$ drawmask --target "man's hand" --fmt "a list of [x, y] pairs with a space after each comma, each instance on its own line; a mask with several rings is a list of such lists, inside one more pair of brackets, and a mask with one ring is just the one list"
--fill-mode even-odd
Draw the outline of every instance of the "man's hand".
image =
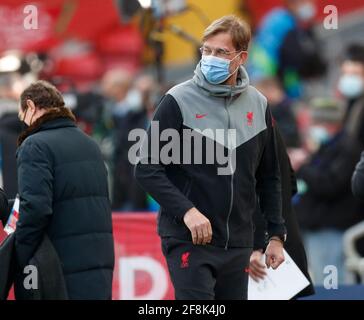
[[274, 269], [277, 269], [281, 263], [285, 260], [283, 252], [283, 242], [279, 240], [279, 238], [272, 237], [267, 247], [265, 252], [266, 256], [266, 265], [268, 268], [271, 267]]
[[259, 279], [263, 279], [266, 275], [266, 266], [261, 262], [263, 254], [261, 250], [255, 250], [251, 255], [250, 259], [249, 274], [253, 280], [257, 281], [258, 283]]
[[195, 208], [190, 208], [184, 216], [183, 220], [186, 225], [191, 232], [193, 244], [204, 245], [211, 242], [212, 238], [212, 229], [210, 221], [200, 212]]

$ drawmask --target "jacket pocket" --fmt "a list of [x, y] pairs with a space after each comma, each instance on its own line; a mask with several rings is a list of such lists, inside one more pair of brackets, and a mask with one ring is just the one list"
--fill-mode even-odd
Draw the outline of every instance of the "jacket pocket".
[[188, 240], [183, 240], [173, 237], [163, 237], [162, 240], [162, 251], [165, 257], [171, 254], [174, 250], [182, 247], [183, 248], [189, 250], [191, 247], [192, 242]]

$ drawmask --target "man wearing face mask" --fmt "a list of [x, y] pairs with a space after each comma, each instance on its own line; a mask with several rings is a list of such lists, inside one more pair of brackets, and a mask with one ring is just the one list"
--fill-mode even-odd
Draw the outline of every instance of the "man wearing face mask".
[[[225, 16], [213, 22], [205, 31], [201, 49], [202, 57], [195, 70], [193, 78], [170, 89], [160, 102], [153, 119], [159, 126], [160, 134], [166, 129], [175, 129], [178, 133], [178, 146], [182, 146], [181, 159], [168, 164], [161, 163], [152, 151], [155, 147], [152, 130], [148, 130], [145, 142], [140, 151], [140, 160], [136, 166], [136, 177], [142, 186], [161, 206], [158, 222], [158, 232], [162, 239], [162, 249], [166, 259], [177, 299], [247, 299], [247, 292], [249, 259], [253, 244], [253, 229], [252, 216], [255, 210], [257, 196], [268, 224], [269, 242], [266, 252], [266, 265], [275, 269], [284, 261], [283, 248], [286, 232], [281, 210], [280, 176], [276, 150], [276, 139], [273, 129], [274, 123], [265, 97], [256, 89], [249, 85], [249, 77], [243, 65], [247, 59], [247, 51], [250, 39], [250, 28], [245, 22], [234, 16]], [[218, 169], [222, 167], [217, 158], [217, 150], [222, 148], [232, 161], [223, 175]], [[221, 140], [208, 134], [205, 130], [221, 130], [229, 136], [235, 133], [236, 141], [232, 146], [226, 139]], [[197, 152], [204, 159], [201, 164], [182, 161], [188, 151], [193, 159]], [[201, 146], [196, 148], [196, 140], [188, 140], [182, 130], [189, 130], [203, 141]], [[159, 156], [168, 142], [161, 138], [158, 145]], [[213, 162], [206, 161], [210, 154], [207, 145], [214, 146]], [[232, 162], [236, 164], [235, 168], [231, 167]]]
[[[356, 133], [364, 140], [364, 128], [363, 124], [364, 110], [364, 45], [352, 45], [348, 51], [348, 57], [344, 62], [342, 66], [342, 75], [338, 84], [338, 89], [341, 94], [346, 97], [348, 101], [347, 116], [349, 127], [348, 125], [348, 130], [352, 130], [356, 128]], [[357, 165], [352, 178], [352, 190], [354, 195], [358, 198], [364, 200], [364, 181], [363, 177], [364, 167], [364, 153], [362, 153], [360, 162]], [[351, 116], [350, 113], [351, 109], [353, 111]]]
[[[17, 299], [31, 299], [36, 292], [25, 287], [23, 268], [30, 264], [45, 236], [48, 237], [59, 259], [68, 298], [77, 300], [96, 299], [111, 299], [112, 280], [114, 264], [114, 252], [111, 215], [107, 178], [107, 171], [100, 151], [96, 143], [76, 126], [75, 116], [65, 105], [62, 95], [53, 85], [44, 81], [37, 81], [26, 88], [20, 96], [19, 117], [28, 127], [18, 138], [17, 160], [18, 182], [20, 203], [18, 220], [15, 232], [15, 295]], [[57, 271], [54, 266], [44, 271], [51, 276]], [[41, 260], [48, 264], [50, 258], [45, 253]]]
[[313, 26], [317, 11], [315, 0], [284, 0], [285, 6], [274, 9], [265, 16], [258, 27], [251, 51], [251, 57], [248, 67], [252, 80], [259, 81], [260, 79], [274, 76], [278, 77], [287, 94], [291, 98], [300, 98], [303, 94], [303, 81], [312, 79], [324, 75], [326, 68], [326, 64], [320, 54], [320, 47], [313, 30]]
[[355, 136], [360, 142], [364, 144], [364, 45], [360, 44], [352, 44], [347, 49], [345, 60], [343, 62], [341, 68], [341, 76], [338, 82], [338, 90], [347, 103], [347, 108], [344, 120], [346, 129], [350, 134]]
[[297, 171], [297, 177], [307, 185], [307, 191], [301, 195], [296, 207], [300, 225], [304, 232], [305, 245], [308, 255], [315, 284], [322, 286], [325, 278], [324, 269], [326, 265], [333, 265], [337, 267], [339, 283], [346, 283], [346, 273], [343, 258], [342, 238], [345, 230], [363, 220], [364, 202], [354, 198], [351, 189], [351, 178], [356, 164], [359, 160], [360, 154], [364, 147], [364, 105], [363, 94], [364, 66], [364, 45], [351, 45], [347, 50], [345, 59], [341, 67], [341, 75], [338, 82], [338, 90], [348, 104], [341, 130], [321, 146], [301, 168]]

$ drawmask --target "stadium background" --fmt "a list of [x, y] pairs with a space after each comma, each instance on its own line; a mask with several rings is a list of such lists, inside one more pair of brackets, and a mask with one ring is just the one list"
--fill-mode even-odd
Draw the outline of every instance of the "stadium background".
[[[189, 0], [185, 9], [153, 22], [149, 16], [142, 17], [138, 14], [128, 16], [122, 9], [122, 1], [101, 0], [54, 0], [40, 1], [2, 0], [0, 4], [0, 56], [11, 55], [25, 59], [31, 59], [33, 54], [47, 55], [51, 62], [42, 72], [44, 77], [51, 79], [60, 78], [72, 83], [79, 92], [85, 92], [98, 81], [106, 71], [116, 68], [123, 68], [135, 76], [142, 71], [152, 72], [159, 81], [174, 83], [187, 79], [193, 70], [197, 58], [195, 40], [199, 39], [208, 22], [226, 14], [234, 13], [249, 20], [253, 26], [258, 25], [264, 15], [271, 9], [281, 3], [277, 0], [246, 1], [230, 0]], [[149, 213], [141, 212], [115, 211], [113, 215], [116, 257], [113, 299], [173, 299], [173, 290], [169, 281], [165, 263], [162, 257], [159, 239], [156, 234], [155, 216], [152, 205]], [[364, 2], [360, 0], [332, 0], [318, 2], [317, 30], [322, 40], [326, 42], [325, 53], [327, 59], [333, 63], [345, 43], [358, 39], [363, 40], [364, 22]], [[320, 25], [324, 16], [323, 9], [326, 4], [336, 5], [340, 13], [340, 29], [329, 34]], [[39, 30], [25, 30], [21, 23], [24, 18], [23, 8], [28, 4], [37, 5], [39, 17]], [[319, 290], [318, 298], [349, 297], [356, 298], [364, 295], [362, 286], [342, 287], [339, 293], [329, 293]], [[154, 63], [162, 42], [163, 52], [159, 71]], [[335, 79], [335, 70], [330, 74], [331, 84]]]

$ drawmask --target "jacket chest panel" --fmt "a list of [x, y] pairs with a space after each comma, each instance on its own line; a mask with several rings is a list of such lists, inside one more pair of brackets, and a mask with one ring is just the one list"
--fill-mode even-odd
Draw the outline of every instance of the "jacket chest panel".
[[239, 98], [229, 105], [227, 99], [222, 98], [200, 99], [194, 101], [190, 98], [189, 105], [185, 104], [181, 106], [184, 126], [194, 130], [230, 149], [234, 149], [250, 140], [266, 129], [265, 114], [264, 110], [258, 107], [248, 99], [243, 100]]

